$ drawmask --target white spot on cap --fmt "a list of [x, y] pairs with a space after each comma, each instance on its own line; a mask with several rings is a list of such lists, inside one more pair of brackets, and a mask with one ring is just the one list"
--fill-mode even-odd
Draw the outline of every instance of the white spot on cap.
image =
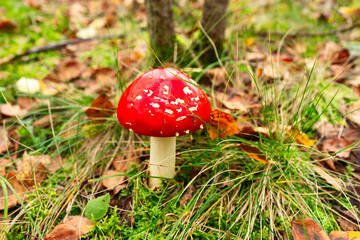
[[190, 94], [194, 92], [191, 90], [190, 89], [187, 85], [183, 90], [185, 94]]
[[159, 108], [161, 106], [157, 103], [150, 103], [151, 106], [155, 108]]
[[184, 100], [178, 98], [177, 100], [176, 98], [176, 101], [182, 104], [186, 103], [185, 102]]
[[169, 109], [165, 109], [165, 112], [171, 114], [173, 114], [173, 111]]
[[129, 122], [126, 122], [127, 125], [133, 125]]
[[163, 134], [162, 130], [161, 132], [160, 130], [160, 134]]
[[199, 97], [195, 97], [197, 98], [190, 98], [191, 101], [199, 101]]
[[146, 93], [150, 90], [142, 90]]
[[143, 96], [139, 95], [134, 99], [137, 100], [141, 100], [143, 98], [141, 97]]
[[201, 123], [200, 127], [202, 130], [204, 128], [202, 124]]
[[182, 108], [176, 109], [178, 111], [176, 112], [181, 112], [182, 110]]
[[179, 135], [179, 133], [177, 132], [175, 134], [177, 138]]
[[165, 85], [164, 86], [165, 91], [164, 89], [163, 93], [165, 95], [167, 95], [169, 92], [169, 86]]
[[130, 132], [134, 132], [133, 131], [130, 127], [129, 130]]
[[131, 103], [130, 106], [133, 106], [135, 104]]
[[175, 120], [177, 121], [181, 121], [185, 119], [186, 117], [187, 116], [183, 116], [179, 117]]
[[166, 78], [164, 76], [160, 76], [160, 79], [164, 80]]
[[190, 107], [189, 110], [192, 111], [196, 111], [198, 107], [198, 106], [194, 107]]
[[178, 105], [178, 101], [171, 101], [170, 104], [177, 105]]
[[187, 135], [190, 131], [191, 130], [186, 130], [185, 132]]

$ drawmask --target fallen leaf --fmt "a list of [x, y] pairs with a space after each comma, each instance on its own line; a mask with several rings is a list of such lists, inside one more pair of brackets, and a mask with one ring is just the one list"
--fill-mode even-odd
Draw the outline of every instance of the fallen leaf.
[[93, 221], [90, 220], [83, 216], [69, 216], [64, 220], [64, 224], [67, 224], [73, 226], [77, 229], [78, 235], [81, 236], [87, 234], [91, 229], [94, 225]]
[[346, 158], [350, 157], [351, 149], [346, 149], [346, 151], [340, 151], [346, 148], [351, 144], [347, 139], [343, 138], [337, 138], [333, 139], [324, 139], [322, 143], [323, 145], [322, 150], [332, 153], [340, 152], [335, 155], [336, 156], [340, 158]]
[[13, 145], [9, 140], [8, 138], [8, 134], [6, 130], [1, 126], [0, 127], [0, 154], [7, 152]]
[[286, 132], [287, 136], [295, 141], [300, 144], [308, 147], [312, 147], [316, 142], [316, 140], [310, 139], [309, 139], [308, 135], [301, 131], [297, 130], [292, 127], [285, 127], [284, 129]]
[[10, 166], [11, 166], [11, 160], [7, 158], [4, 158], [0, 159], [0, 175], [4, 176], [6, 173], [6, 168]]
[[112, 164], [117, 171], [122, 172], [126, 172], [129, 168], [132, 162], [133, 163], [137, 164], [139, 163], [139, 159], [142, 153], [143, 149], [141, 148], [139, 149], [135, 149], [134, 144], [131, 142], [130, 141], [129, 148], [124, 153], [123, 155], [120, 155], [115, 158], [112, 163]]
[[273, 162], [266, 159], [266, 155], [262, 152], [256, 147], [243, 143], [242, 143], [238, 146], [251, 157], [256, 160], [260, 162], [267, 163], [273, 163]]
[[233, 110], [237, 110], [241, 113], [247, 113], [246, 103], [244, 97], [237, 94], [233, 94], [231, 95], [224, 93], [219, 92], [215, 92], [215, 96], [216, 100], [220, 102], [227, 108]]
[[86, 234], [94, 227], [94, 223], [90, 220], [83, 216], [68, 216], [64, 221], [64, 223], [61, 223], [56, 226], [49, 234], [45, 236], [44, 240], [77, 240], [82, 236]]
[[[354, 231], [359, 229], [359, 226], [346, 218], [342, 217], [339, 217], [338, 220], [340, 226], [342, 230], [347, 231]], [[354, 218], [355, 220], [357, 217], [358, 216], [354, 216], [352, 212], [350, 211], [344, 211], [351, 216], [355, 217]]]
[[16, 25], [14, 22], [8, 19], [1, 19], [0, 22], [0, 32], [10, 32], [16, 29], [17, 26]]
[[47, 235], [44, 238], [44, 240], [78, 240], [79, 238], [77, 231], [75, 227], [67, 224], [60, 223]]
[[28, 111], [37, 107], [40, 104], [38, 100], [39, 99], [27, 97], [21, 97], [17, 99], [17, 105], [19, 105], [21, 109], [24, 109]]
[[114, 104], [113, 104], [105, 94], [101, 94], [92, 102], [90, 108], [88, 108], [85, 112], [89, 119], [90, 119], [95, 123], [101, 123], [106, 121], [108, 117], [112, 116], [114, 114], [115, 108]]
[[[10, 172], [2, 176], [7, 179], [7, 180], [21, 200], [23, 200], [25, 195], [26, 189], [16, 177], [14, 172]], [[12, 192], [10, 188], [7, 187], [8, 201], [8, 208], [11, 208], [18, 205], [19, 203], [18, 199], [17, 198], [14, 193], [15, 192]], [[2, 187], [0, 187], [0, 210], [4, 210], [4, 193]]]
[[352, 105], [348, 107], [348, 114], [346, 115], [348, 119], [357, 124], [358, 125], [360, 125], [360, 101], [357, 102]]
[[86, 204], [85, 209], [85, 216], [89, 219], [99, 220], [105, 216], [108, 210], [110, 201], [110, 194], [107, 194], [94, 199], [93, 199]]
[[221, 111], [217, 109], [216, 109], [212, 111], [210, 121], [210, 126], [208, 129], [208, 131], [210, 139], [214, 140], [218, 137], [221, 139], [225, 138], [226, 136], [230, 136], [239, 133], [240, 130], [232, 116], [229, 114]]
[[116, 73], [112, 68], [108, 67], [102, 67], [104, 68], [99, 68], [95, 69], [93, 75], [98, 83], [102, 85], [103, 86], [114, 86], [116, 83]]
[[21, 160], [16, 162], [17, 168], [17, 177], [25, 186], [30, 187], [34, 186], [36, 184], [41, 184], [46, 178], [48, 174], [47, 168], [44, 165], [41, 161], [45, 161], [50, 157], [46, 155], [38, 156], [31, 156], [26, 153], [28, 152], [25, 152], [22, 159]]
[[349, 232], [336, 231], [332, 231], [329, 236], [330, 238], [330, 240], [359, 240], [360, 238], [360, 232], [348, 231]]
[[318, 223], [313, 220], [309, 218], [305, 218], [307, 219], [293, 221], [291, 222], [292, 228], [292, 234], [294, 238], [294, 240], [330, 240], [330, 239]]
[[331, 64], [343, 64], [349, 59], [350, 55], [350, 53], [348, 49], [344, 48], [340, 50], [339, 50], [332, 55]]
[[313, 166], [313, 170], [331, 185], [336, 189], [339, 191], [342, 191], [344, 186], [343, 185], [342, 181], [338, 178], [334, 177], [330, 175], [321, 168], [317, 166]]
[[[114, 192], [114, 194], [116, 194], [121, 191], [121, 190], [126, 188], [127, 184], [126, 180], [126, 176], [114, 176], [114, 175], [124, 174], [124, 172], [120, 172], [115, 170], [108, 170], [101, 176], [103, 177], [110, 177], [104, 179], [102, 179], [102, 184], [109, 190], [113, 190]], [[109, 176], [113, 176], [114, 177], [111, 177]]]
[[59, 80], [64, 82], [69, 81], [80, 76], [82, 72], [83, 68], [83, 67], [80, 63], [73, 59], [62, 59], [56, 69], [56, 73], [57, 77]]
[[51, 122], [51, 120], [52, 116], [48, 115], [45, 116], [33, 122], [32, 125], [35, 127], [46, 128], [50, 126]]
[[224, 69], [219, 67], [215, 67], [217, 68], [214, 68], [207, 70], [201, 79], [200, 82], [203, 84], [209, 85], [217, 87], [226, 85], [227, 81], [226, 73]]
[[12, 117], [16, 116], [20, 118], [26, 115], [27, 113], [28, 112], [24, 109], [21, 109], [19, 105], [13, 105], [9, 103], [5, 103], [7, 104], [1, 104], [0, 107], [0, 113], [3, 115], [8, 117]]
[[180, 200], [180, 206], [184, 206], [188, 204], [193, 197], [195, 192], [196, 192], [196, 188], [195, 188], [194, 184], [191, 184], [189, 187], [182, 196]]

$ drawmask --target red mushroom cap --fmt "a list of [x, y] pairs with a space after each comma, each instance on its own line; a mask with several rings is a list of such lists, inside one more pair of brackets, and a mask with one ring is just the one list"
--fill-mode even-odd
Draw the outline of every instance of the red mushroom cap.
[[178, 70], [169, 68], [159, 68], [150, 71], [142, 75], [129, 85], [122, 95], [117, 108], [117, 116], [120, 124], [129, 130], [141, 135], [157, 137], [167, 137], [180, 136], [195, 131], [204, 126], [210, 119], [211, 107], [206, 94], [201, 88], [199, 88], [197, 83], [188, 76]]

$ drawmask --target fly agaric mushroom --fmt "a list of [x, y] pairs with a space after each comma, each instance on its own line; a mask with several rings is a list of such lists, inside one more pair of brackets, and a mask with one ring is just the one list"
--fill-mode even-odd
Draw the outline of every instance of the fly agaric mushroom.
[[206, 94], [198, 85], [197, 83], [188, 76], [178, 70], [169, 68], [159, 68], [150, 71], [142, 75], [129, 85], [122, 95], [117, 108], [117, 117], [120, 124], [130, 131], [143, 135], [150, 136], [150, 174], [149, 187], [154, 188], [159, 187], [161, 182], [161, 177], [168, 178], [173, 178], [175, 174], [175, 161], [176, 137], [190, 133], [203, 128], [210, 119], [211, 107]]

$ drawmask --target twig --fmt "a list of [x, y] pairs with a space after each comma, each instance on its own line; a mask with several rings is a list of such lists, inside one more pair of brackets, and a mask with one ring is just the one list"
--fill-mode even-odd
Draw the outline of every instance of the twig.
[[[305, 32], [301, 31], [299, 32], [295, 32], [287, 34], [290, 37], [318, 37], [330, 35], [334, 35], [340, 33], [346, 32], [358, 27], [360, 27], [360, 23], [356, 23], [349, 26], [341, 28], [323, 32]], [[287, 33], [283, 32], [268, 32], [263, 31], [259, 32], [254, 33], [258, 36], [262, 37], [273, 36], [277, 36], [281, 37], [285, 35]]]
[[333, 206], [333, 209], [340, 213], [342, 216], [354, 223], [357, 224], [359, 223], [359, 220], [352, 215], [344, 211], [338, 207], [337, 206]]
[[11, 55], [0, 59], [0, 65], [6, 64], [11, 62], [15, 60], [32, 54], [37, 53], [54, 50], [57, 50], [67, 46], [89, 41], [95, 40], [114, 39], [123, 38], [125, 34], [119, 34], [115, 35], [97, 36], [91, 38], [79, 39], [70, 39], [58, 42], [56, 42], [50, 43], [40, 47], [34, 47], [27, 50], [26, 51]]

